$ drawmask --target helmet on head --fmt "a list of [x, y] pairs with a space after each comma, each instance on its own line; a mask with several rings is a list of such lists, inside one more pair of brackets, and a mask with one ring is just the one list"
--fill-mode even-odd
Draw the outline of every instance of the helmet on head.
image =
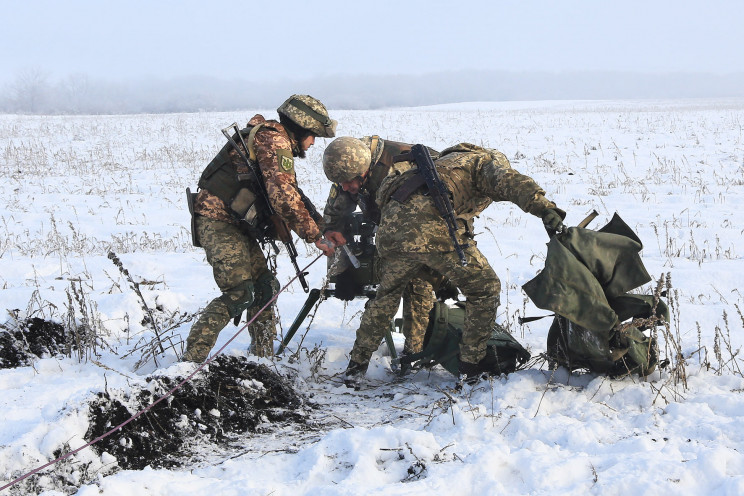
[[367, 171], [371, 163], [372, 157], [369, 145], [358, 139], [351, 137], [340, 137], [331, 142], [325, 149], [323, 157], [323, 167], [325, 174], [329, 180], [339, 184], [361, 176]]
[[293, 95], [277, 108], [277, 112], [285, 116], [299, 126], [307, 130], [312, 134], [319, 137], [331, 138], [335, 136], [337, 121], [330, 118], [325, 106], [318, 100], [308, 95]]

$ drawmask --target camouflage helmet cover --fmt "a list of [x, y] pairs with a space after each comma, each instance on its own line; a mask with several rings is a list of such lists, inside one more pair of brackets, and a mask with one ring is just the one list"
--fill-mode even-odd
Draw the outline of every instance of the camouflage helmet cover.
[[339, 184], [361, 176], [367, 171], [371, 164], [372, 156], [369, 145], [358, 139], [351, 137], [339, 137], [331, 142], [326, 148], [323, 155], [323, 167], [325, 174], [329, 180]]
[[284, 115], [299, 126], [309, 131], [314, 135], [318, 137], [331, 138], [335, 136], [337, 121], [330, 118], [325, 106], [320, 101], [309, 95], [299, 95], [295, 94], [288, 98], [282, 105], [277, 108], [278, 113]]

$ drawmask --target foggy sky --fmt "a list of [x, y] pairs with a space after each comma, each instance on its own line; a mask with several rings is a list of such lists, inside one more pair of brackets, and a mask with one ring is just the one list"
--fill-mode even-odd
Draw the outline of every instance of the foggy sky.
[[636, 0], [611, 1], [583, 0], [444, 1], [430, 0], [355, 2], [344, 0], [305, 1], [171, 0], [33, 0], [25, 1], [3, 0], [0, 21], [0, 58], [5, 81], [22, 68], [39, 67], [55, 78], [81, 72], [95, 78], [116, 81], [160, 77], [204, 75], [265, 81], [293, 76], [311, 77], [338, 74], [417, 74], [447, 70], [478, 69], [516, 71], [565, 71], [702, 72], [725, 74], [744, 72], [744, 28], [744, 1]]
[[[431, 74], [506, 74], [519, 86], [519, 74], [532, 74], [529, 84], [537, 84], [535, 74], [543, 74], [545, 97], [537, 90], [535, 98], [550, 98], [550, 81], [582, 73], [634, 73], [634, 86], [640, 74], [669, 79], [669, 74], [706, 75], [694, 81], [720, 81], [731, 75], [744, 75], [744, 28], [744, 2], [737, 0], [633, 0], [613, 1], [587, 0], [484, 0], [459, 2], [436, 0], [379, 0], [374, 2], [277, 0], [265, 1], [129, 0], [114, 2], [106, 0], [0, 0], [0, 85], [17, 89], [19, 76], [40, 75], [48, 83], [95, 85], [100, 94], [102, 84], [117, 88], [118, 93], [186, 81], [191, 89], [200, 82], [211, 81], [209, 90], [251, 82], [262, 88], [283, 88], [309, 86], [318, 94], [337, 92], [343, 81], [356, 82], [351, 91], [361, 86], [396, 89], [395, 81], [401, 77]], [[468, 83], [466, 78], [449, 78], [450, 84]], [[426, 92], [436, 94], [438, 88], [426, 88]], [[587, 98], [598, 91], [587, 88]], [[487, 89], [488, 80], [476, 85]], [[442, 95], [454, 89], [441, 87]]]

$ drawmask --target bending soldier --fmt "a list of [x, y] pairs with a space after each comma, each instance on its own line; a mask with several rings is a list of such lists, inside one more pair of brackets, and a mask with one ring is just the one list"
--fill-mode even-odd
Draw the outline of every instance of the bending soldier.
[[362, 317], [345, 376], [346, 386], [354, 387], [366, 372], [372, 355], [378, 346], [388, 323], [397, 310], [398, 301], [408, 280], [425, 266], [448, 277], [466, 297], [465, 323], [460, 343], [460, 374], [474, 380], [485, 368], [479, 364], [486, 354], [487, 342], [495, 321], [501, 287], [499, 279], [477, 247], [473, 235], [473, 219], [494, 201], [510, 201], [525, 211], [541, 218], [549, 229], [560, 230], [565, 213], [545, 197], [545, 191], [530, 178], [512, 169], [506, 157], [498, 151], [463, 143], [443, 151], [434, 164], [439, 175], [451, 194], [451, 202], [457, 221], [457, 236], [464, 249], [467, 265], [463, 265], [455, 251], [447, 226], [424, 186], [416, 188], [417, 168], [396, 167], [383, 182], [377, 194], [377, 203], [381, 209], [381, 219], [377, 235], [377, 248], [382, 259], [384, 269], [375, 299], [369, 303]]
[[[343, 246], [347, 241], [342, 233], [345, 224], [358, 205], [366, 221], [378, 226], [381, 214], [375, 197], [382, 181], [391, 172], [399, 173], [411, 167], [410, 163], [404, 162], [394, 163], [395, 156], [410, 150], [411, 145], [382, 139], [377, 136], [359, 138], [339, 137], [328, 145], [323, 156], [323, 167], [327, 178], [333, 182], [324, 211], [324, 236], [338, 246]], [[414, 277], [407, 283], [403, 292], [403, 322], [402, 331], [405, 337], [403, 354], [410, 354], [421, 351], [429, 313], [434, 303], [432, 282], [441, 282], [442, 277], [437, 274], [424, 274], [428, 277]], [[353, 290], [345, 291], [341, 290], [345, 277], [351, 277], [351, 267], [345, 254], [341, 251], [338, 256], [347, 263], [338, 269], [336, 289], [336, 297], [350, 300], [354, 298]]]
[[[285, 225], [305, 241], [313, 244], [327, 255], [333, 254], [333, 250], [321, 237], [322, 218], [298, 187], [294, 166], [294, 157], [303, 158], [316, 137], [334, 137], [337, 122], [329, 117], [326, 109], [320, 101], [308, 95], [293, 95], [278, 108], [279, 120], [267, 120], [260, 114], [255, 115], [234, 139], [244, 156], [250, 156], [251, 168], [229, 142], [205, 169], [199, 181], [200, 190], [194, 201], [193, 210], [196, 239], [205, 250], [208, 263], [212, 266], [214, 278], [222, 294], [209, 303], [190, 330], [183, 359], [202, 363], [214, 345], [220, 332], [232, 318], [238, 321], [245, 310], [252, 316], [274, 296], [279, 288], [278, 282], [270, 270], [259, 243], [278, 238], [277, 230]], [[271, 310], [263, 312], [249, 328], [251, 338], [250, 353], [263, 357], [273, 355], [273, 341], [276, 335], [276, 322], [272, 305]], [[281, 221], [273, 229], [271, 217], [272, 210]]]

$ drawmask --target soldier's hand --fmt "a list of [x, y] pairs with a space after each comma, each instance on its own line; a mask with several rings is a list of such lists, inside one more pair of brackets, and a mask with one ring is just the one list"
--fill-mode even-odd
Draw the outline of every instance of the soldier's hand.
[[342, 246], [346, 244], [346, 240], [342, 233], [335, 231], [328, 230], [324, 234], [325, 238], [329, 240], [336, 246]]
[[330, 241], [322, 238], [315, 241], [315, 246], [323, 252], [323, 254], [329, 257], [334, 255], [335, 249], [334, 244]]
[[562, 217], [557, 209], [546, 209], [542, 216], [542, 220], [547, 230], [554, 232], [561, 232], [564, 230], [563, 219], [565, 217], [565, 213]]

